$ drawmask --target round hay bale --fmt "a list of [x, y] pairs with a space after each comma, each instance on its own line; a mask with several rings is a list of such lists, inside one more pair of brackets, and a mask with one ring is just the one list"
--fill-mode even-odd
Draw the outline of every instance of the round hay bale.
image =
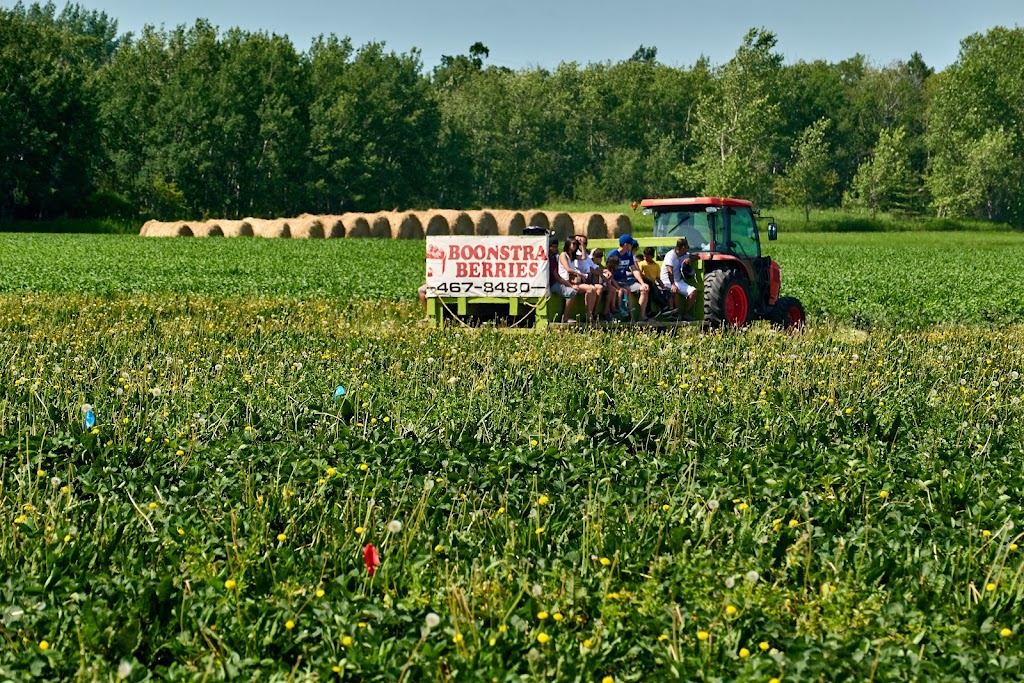
[[604, 218], [601, 214], [595, 213], [575, 213], [570, 215], [573, 220], [575, 234], [580, 234], [593, 239], [604, 239], [608, 238], [608, 229]]
[[152, 237], [193, 237], [193, 232], [189, 224], [184, 222], [170, 222], [168, 223], [162, 222], [152, 225], [146, 235]]
[[557, 239], [563, 240], [574, 234], [575, 227], [572, 219], [568, 213], [564, 212], [548, 212], [547, 216], [549, 221], [549, 229], [553, 231]]
[[371, 222], [374, 216], [361, 213], [346, 213], [341, 216], [344, 227], [344, 231], [343, 236], [350, 238], [362, 238], [371, 236]]
[[322, 239], [326, 236], [322, 220], [318, 217], [309, 217], [307, 213], [307, 218], [291, 219], [288, 222], [292, 238], [305, 239]]
[[246, 218], [242, 219], [251, 226], [256, 237], [271, 239], [276, 238], [291, 238], [291, 232], [289, 223], [284, 219], [269, 219]]
[[609, 237], [620, 237], [625, 234], [631, 234], [633, 229], [631, 220], [629, 216], [624, 214], [607, 213], [602, 214], [608, 229]]
[[473, 219], [469, 216], [467, 212], [459, 210], [442, 210], [436, 211], [447, 219], [451, 235], [473, 235], [475, 228]]
[[413, 212], [399, 212], [383, 212], [387, 217], [390, 223], [391, 229], [390, 237], [393, 239], [423, 239], [424, 235], [423, 225], [417, 215]]
[[218, 221], [212, 221], [190, 224], [194, 237], [223, 237], [224, 233]]
[[322, 223], [325, 238], [333, 239], [338, 238], [344, 238], [346, 234], [345, 226], [341, 216], [333, 215], [325, 215], [319, 217]]
[[524, 215], [520, 212], [516, 211], [494, 211], [492, 213], [497, 224], [498, 234], [503, 236], [514, 235], [522, 235], [526, 224]]
[[241, 220], [221, 220], [218, 223], [225, 237], [253, 237], [254, 233], [251, 225], [245, 221]]
[[479, 211], [470, 211], [466, 212], [474, 224], [474, 233], [477, 235], [498, 235], [498, 229], [497, 223], [492, 212], [485, 210]]
[[366, 218], [369, 224], [369, 237], [374, 238], [379, 238], [390, 239], [392, 232], [390, 219], [386, 212], [379, 212], [372, 214], [368, 214]]
[[150, 228], [154, 225], [159, 224], [159, 221], [154, 220], [150, 220], [145, 222], [140, 230], [139, 235], [142, 236], [147, 236]]
[[437, 235], [451, 235], [451, 228], [448, 219], [442, 212], [435, 210], [426, 210], [417, 214], [423, 228], [426, 236]]
[[540, 227], [546, 229], [550, 229], [550, 222], [546, 213], [542, 211], [531, 210], [524, 212], [524, 216], [526, 227]]

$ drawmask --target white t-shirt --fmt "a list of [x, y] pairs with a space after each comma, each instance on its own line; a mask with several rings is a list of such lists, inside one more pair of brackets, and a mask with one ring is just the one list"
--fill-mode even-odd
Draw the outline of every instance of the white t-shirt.
[[[690, 256], [686, 254], [682, 257], [678, 256], [673, 248], [666, 255], [664, 259], [661, 274], [661, 281], [667, 288], [671, 288], [673, 282], [683, 283], [682, 269], [685, 261]], [[671, 278], [668, 276], [671, 271]]]
[[600, 269], [588, 254], [583, 258], [574, 260], [574, 268], [585, 276], [587, 276], [591, 271]]

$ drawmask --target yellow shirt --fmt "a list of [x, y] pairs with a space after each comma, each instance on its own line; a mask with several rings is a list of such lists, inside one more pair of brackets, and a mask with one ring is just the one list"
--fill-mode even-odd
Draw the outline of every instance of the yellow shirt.
[[642, 261], [639, 263], [640, 269], [644, 277], [657, 282], [660, 278], [661, 266], [656, 260], [651, 262]]

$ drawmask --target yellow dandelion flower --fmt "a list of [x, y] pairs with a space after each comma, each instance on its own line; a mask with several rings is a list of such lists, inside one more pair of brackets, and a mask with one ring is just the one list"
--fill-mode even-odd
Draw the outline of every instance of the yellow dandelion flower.
[[288, 630], [292, 630], [295, 626], [295, 622], [293, 620], [289, 619], [290, 620], [287, 620], [285, 624], [285, 628]]
[[586, 638], [583, 642], [583, 647], [588, 648], [592, 647], [592, 640]]
[[542, 632], [537, 635], [537, 641], [542, 644], [549, 642], [550, 636]]
[[985, 587], [987, 591], [991, 592], [996, 590], [997, 587], [995, 583], [987, 583]]
[[43, 640], [39, 642], [39, 649], [44, 652], [48, 650], [50, 647], [49, 641]]
[[357, 526], [355, 530], [356, 535], [357, 534], [362, 534], [365, 532], [365, 528], [361, 526]]
[[1011, 551], [1015, 551], [1019, 548], [1017, 543], [1011, 543], [1009, 546], [1009, 550]]
[[614, 680], [612, 676], [609, 675], [602, 678], [602, 683], [614, 683]]
[[538, 527], [535, 531], [536, 534], [538, 535], [543, 534], [545, 530], [544, 527]]
[[318, 599], [324, 596], [325, 592], [323, 589], [319, 589], [315, 591], [315, 595]]
[[287, 535], [284, 533], [280, 533], [277, 535], [277, 539], [279, 542], [283, 542], [287, 540]]
[[990, 537], [992, 533], [988, 530], [982, 530], [981, 535], [986, 538]]
[[537, 616], [539, 620], [545, 620], [548, 618], [549, 614], [545, 611], [542, 611], [538, 612]]
[[158, 506], [159, 505], [155, 502], [150, 502], [148, 507], [151, 509], [156, 509]]
[[344, 636], [341, 642], [344, 647], [352, 646], [351, 645], [353, 641], [353, 640], [351, 636]]
[[237, 583], [232, 579], [228, 579], [224, 582], [224, 586], [226, 590], [233, 590], [237, 587]]
[[703, 641], [705, 641], [709, 639], [710, 635], [707, 631], [700, 630], [702, 631], [698, 631], [697, 636], [698, 640]]
[[665, 634], [660, 634], [658, 638], [658, 642], [663, 642], [667, 640], [669, 635]]
[[537, 501], [539, 505], [546, 505], [550, 502], [548, 496], [544, 495], [541, 495], [538, 499], [538, 501]]
[[741, 648], [738, 653], [739, 657], [742, 658], [746, 658], [750, 656], [750, 651], [746, 648]]
[[610, 559], [606, 557], [602, 557], [601, 559], [600, 557], [600, 564], [603, 566], [608, 566], [612, 563]]
[[460, 633], [456, 633], [453, 637], [453, 642], [455, 643], [459, 643], [463, 642], [464, 639], [462, 634]]
[[761, 641], [758, 646], [761, 651], [768, 651], [770, 648], [770, 644], [765, 641]]
[[736, 614], [738, 609], [734, 606], [730, 604], [731, 605], [727, 605], [725, 610], [727, 614], [727, 615], [732, 616]]
[[1012, 635], [1012, 633], [1011, 629], [1005, 627], [1001, 629], [1000, 634], [1003, 637], [1008, 637]]
[[364, 472], [368, 471], [369, 467], [366, 463], [363, 463], [359, 465], [359, 470]]
[[791, 519], [788, 524], [791, 528], [795, 528], [795, 527], [799, 526], [800, 522], [795, 519]]
[[552, 617], [554, 621], [559, 622], [563, 621], [564, 617], [560, 612], [557, 612], [552, 615]]

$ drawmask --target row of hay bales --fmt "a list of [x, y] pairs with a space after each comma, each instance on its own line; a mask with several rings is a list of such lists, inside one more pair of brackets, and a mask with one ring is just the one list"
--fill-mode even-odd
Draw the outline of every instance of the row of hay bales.
[[139, 235], [151, 237], [191, 236], [196, 237], [327, 238], [361, 238], [422, 239], [427, 235], [521, 235], [528, 226], [535, 226], [550, 229], [561, 239], [573, 234], [584, 234], [592, 238], [617, 237], [632, 231], [631, 219], [624, 214], [489, 210], [467, 211], [438, 209], [425, 211], [362, 213], [317, 216], [306, 214], [294, 219], [257, 219], [162, 222], [150, 221], [143, 225]]

